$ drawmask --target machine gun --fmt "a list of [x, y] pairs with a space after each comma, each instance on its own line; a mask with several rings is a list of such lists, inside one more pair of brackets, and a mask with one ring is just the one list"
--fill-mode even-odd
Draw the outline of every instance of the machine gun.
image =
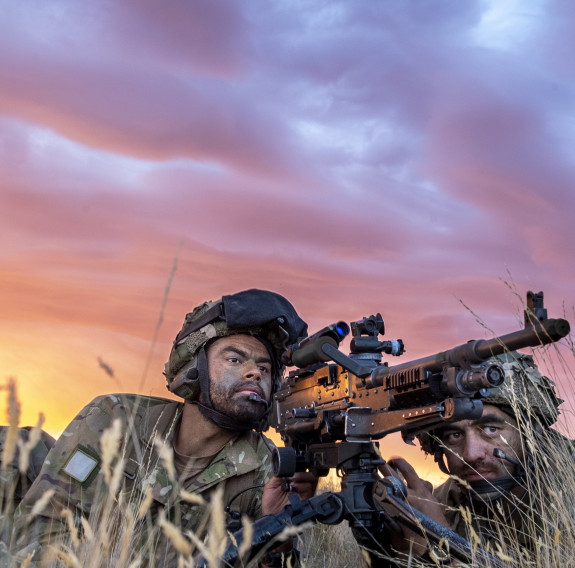
[[[351, 323], [350, 354], [346, 355], [337, 348], [350, 331], [346, 322], [338, 322], [289, 347], [284, 354], [284, 363], [298, 367], [289, 374], [274, 397], [272, 425], [281, 436], [285, 446], [276, 450], [273, 457], [274, 475], [290, 478], [296, 471], [309, 471], [318, 476], [325, 476], [333, 468], [341, 478], [341, 491], [320, 494], [303, 502], [295, 495], [290, 496], [290, 504], [279, 514], [261, 518], [255, 522], [251, 553], [252, 557], [287, 526], [300, 524], [310, 520], [327, 524], [335, 524], [347, 519], [355, 534], [365, 536], [405, 527], [424, 535], [433, 547], [447, 541], [451, 556], [469, 564], [472, 558], [477, 565], [497, 566], [502, 564], [492, 556], [472, 547], [466, 540], [409, 506], [406, 500], [407, 490], [404, 484], [394, 477], [381, 477], [378, 469], [385, 464], [378, 451], [378, 440], [393, 432], [400, 432], [405, 442], [411, 443], [416, 434], [452, 422], [481, 417], [483, 409], [481, 398], [504, 381], [503, 369], [491, 358], [505, 352], [553, 343], [566, 336], [571, 328], [565, 319], [548, 319], [543, 304], [543, 293], [528, 292], [524, 329], [488, 340], [473, 340], [445, 351], [413, 361], [393, 366], [381, 362], [382, 353], [399, 357], [404, 351], [403, 340], [379, 341], [385, 330], [383, 319], [379, 314]], [[223, 558], [225, 565], [234, 565], [244, 532], [237, 531]], [[380, 544], [375, 538], [369, 547], [377, 550]]]

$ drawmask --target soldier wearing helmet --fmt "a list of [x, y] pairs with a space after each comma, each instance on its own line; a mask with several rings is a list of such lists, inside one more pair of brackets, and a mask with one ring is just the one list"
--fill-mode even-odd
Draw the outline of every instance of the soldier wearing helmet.
[[[175, 340], [164, 372], [170, 391], [190, 402], [194, 402], [205, 416], [223, 428], [267, 430], [268, 420], [271, 398], [279, 386], [282, 370], [281, 356], [287, 346], [306, 333], [307, 327], [299, 318], [289, 303], [282, 297], [268, 292], [249, 290], [230, 296], [224, 296], [220, 301], [204, 303], [187, 315], [183, 326]], [[208, 353], [210, 346], [221, 337], [251, 336], [256, 343], [261, 343], [269, 355], [270, 391], [265, 398], [258, 398], [258, 390], [248, 399], [255, 404], [247, 405], [258, 409], [251, 412], [252, 418], [247, 421], [232, 417], [216, 409], [213, 404], [208, 369]]]
[[[409, 490], [408, 500], [415, 507], [474, 543], [481, 543], [484, 548], [489, 545], [492, 550], [505, 549], [515, 555], [525, 549], [533, 551], [540, 535], [536, 532], [545, 525], [541, 521], [545, 491], [560, 480], [551, 478], [561, 469], [560, 461], [572, 465], [573, 454], [572, 443], [550, 427], [557, 421], [562, 401], [556, 395], [552, 381], [540, 374], [531, 356], [511, 351], [493, 359], [503, 367], [506, 376], [503, 384], [486, 392], [482, 400], [484, 405], [482, 417], [475, 420], [462, 420], [418, 436], [423, 451], [434, 456], [441, 470], [451, 477], [432, 493], [431, 484], [419, 478], [412, 466], [400, 457], [388, 460], [389, 474], [394, 469], [403, 475]], [[427, 547], [415, 536], [410, 539], [420, 553]], [[404, 551], [408, 549], [407, 540], [396, 544], [398, 549]]]
[[[188, 553], [180, 551], [162, 528], [168, 521], [183, 535], [193, 533], [202, 540], [207, 533], [206, 504], [217, 491], [222, 492], [227, 514], [228, 531], [240, 528], [243, 515], [253, 519], [261, 515], [279, 512], [289, 501], [278, 480], [271, 478], [271, 442], [261, 434], [267, 428], [272, 396], [278, 386], [282, 372], [281, 355], [285, 347], [306, 335], [307, 326], [287, 300], [274, 292], [251, 289], [202, 304], [188, 314], [175, 340], [164, 372], [168, 389], [183, 401], [136, 395], [115, 394], [98, 397], [82, 410], [67, 428], [46, 459], [43, 469], [20, 505], [15, 524], [16, 550], [20, 558], [35, 549], [75, 541], [61, 510], [70, 510], [74, 516], [100, 520], [111, 498], [138, 510], [144, 501], [148, 504], [139, 523], [143, 534], [134, 551], [151, 566], [177, 566]], [[101, 443], [102, 433], [113, 427], [121, 432], [120, 450], [114, 464], [121, 469], [122, 477], [118, 487], [114, 487], [106, 471], [105, 448]], [[314, 480], [300, 476], [291, 486], [304, 498], [310, 497], [315, 489]], [[41, 513], [36, 515], [35, 505], [47, 491], [53, 491], [54, 495]], [[285, 543], [279, 550], [287, 553], [291, 543]]]

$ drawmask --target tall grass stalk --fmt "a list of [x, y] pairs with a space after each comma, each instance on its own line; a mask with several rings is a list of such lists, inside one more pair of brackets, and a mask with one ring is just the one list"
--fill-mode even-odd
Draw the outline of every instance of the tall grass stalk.
[[[92, 568], [163, 566], [163, 560], [157, 558], [159, 542], [167, 538], [178, 568], [194, 567], [197, 554], [203, 554], [212, 568], [220, 568], [220, 558], [226, 541], [223, 507], [219, 494], [207, 506], [205, 522], [207, 539], [179, 529], [176, 515], [170, 519], [152, 509], [153, 501], [149, 490], [128, 494], [123, 492], [124, 451], [127, 441], [136, 439], [132, 432], [121, 432], [115, 422], [102, 436], [103, 475], [99, 476], [100, 491], [104, 498], [86, 519], [79, 519], [75, 512], [67, 509], [62, 511], [62, 522], [70, 526], [69, 537], [63, 542], [53, 543], [44, 549], [44, 557], [39, 566], [50, 568], [57, 566]], [[508, 568], [559, 568], [575, 566], [575, 485], [574, 448], [571, 441], [547, 431], [537, 431], [526, 415], [520, 422], [524, 453], [534, 457], [532, 463], [525, 464], [529, 471], [526, 482], [531, 501], [535, 506], [521, 510], [523, 531], [520, 535], [504, 520], [491, 523], [492, 538], [487, 542], [476, 530], [478, 519], [468, 510], [459, 511], [468, 524], [468, 536], [472, 544], [486, 548]], [[16, 484], [22, 480], [19, 473], [27, 468], [29, 454], [38, 439], [42, 418], [31, 433], [27, 443], [20, 442], [19, 435], [20, 406], [14, 380], [1, 387], [8, 393], [9, 427], [3, 446], [0, 491], [0, 529], [4, 537], [9, 534], [13, 513]], [[346, 522], [334, 526], [315, 525], [297, 529], [302, 563], [305, 568], [344, 568], [366, 565], [365, 557], [355, 541], [348, 526]], [[161, 457], [182, 499], [193, 503], [204, 504], [201, 498], [177, 487], [171, 448], [161, 440], [151, 440], [160, 450]], [[561, 353], [552, 346], [545, 351], [539, 350], [538, 357], [553, 370], [557, 364], [560, 373], [569, 372], [570, 366]], [[338, 481], [329, 478], [321, 482], [320, 491], [339, 491]], [[34, 514], [40, 515], [52, 496], [48, 491], [36, 504]], [[19, 566], [25, 567], [33, 560], [30, 556], [19, 559]], [[18, 449], [19, 465], [16, 469], [9, 467]], [[415, 566], [419, 564], [416, 558], [407, 558], [404, 566]], [[518, 411], [525, 406], [525, 401], [517, 400], [512, 403]], [[251, 527], [244, 519], [244, 534], [249, 534]], [[243, 545], [240, 550], [245, 559], [249, 550]], [[479, 561], [472, 561], [470, 567], [480, 566]], [[142, 461], [141, 468], [151, 467]]]

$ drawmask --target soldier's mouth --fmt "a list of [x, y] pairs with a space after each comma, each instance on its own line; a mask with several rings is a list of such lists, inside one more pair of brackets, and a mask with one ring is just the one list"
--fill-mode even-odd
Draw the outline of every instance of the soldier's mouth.
[[481, 469], [466, 470], [458, 476], [467, 481], [475, 481], [492, 479], [497, 477], [497, 473], [490, 469]]
[[258, 402], [262, 401], [266, 402], [264, 398], [264, 392], [259, 387], [255, 386], [247, 386], [243, 385], [235, 389], [235, 392], [238, 394], [249, 397], [249, 398]]

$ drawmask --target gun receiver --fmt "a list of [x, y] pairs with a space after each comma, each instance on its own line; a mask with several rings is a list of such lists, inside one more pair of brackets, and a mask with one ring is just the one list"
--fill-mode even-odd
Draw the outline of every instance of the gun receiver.
[[[434, 428], [446, 422], [479, 418], [483, 410], [481, 398], [504, 381], [503, 369], [490, 358], [505, 352], [552, 343], [566, 336], [571, 328], [565, 319], [548, 319], [543, 304], [543, 293], [528, 292], [525, 314], [526, 328], [488, 340], [473, 340], [436, 354], [399, 365], [380, 364], [382, 353], [398, 356], [404, 352], [403, 340], [379, 341], [378, 336], [384, 333], [384, 323], [380, 314], [351, 323], [352, 337], [350, 354], [346, 355], [337, 348], [350, 329], [343, 321], [329, 326], [286, 351], [285, 360], [303, 367], [289, 373], [282, 386], [274, 396], [272, 424], [281, 436], [287, 448], [279, 450], [277, 467], [282, 475], [292, 475], [294, 464], [298, 471], [309, 469], [316, 475], [324, 475], [333, 467], [338, 467], [340, 449], [335, 442], [371, 442], [399, 430], [405, 442], [411, 443], [417, 433]], [[282, 460], [288, 466], [279, 466]]]

